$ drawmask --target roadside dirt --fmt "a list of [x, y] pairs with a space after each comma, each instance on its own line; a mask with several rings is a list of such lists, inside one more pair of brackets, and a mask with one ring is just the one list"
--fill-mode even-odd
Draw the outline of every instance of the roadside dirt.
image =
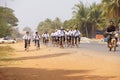
[[40, 50], [36, 50], [36, 47], [32, 43], [29, 52], [24, 51], [24, 47], [23, 49], [24, 44], [21, 42], [22, 43], [10, 44], [15, 50], [10, 58], [1, 59], [0, 62], [0, 80], [120, 80], [120, 57], [116, 56], [112, 54], [106, 54], [104, 55], [103, 53], [85, 49], [77, 48], [64, 48], [64, 49], [53, 47], [47, 47], [42, 45]]

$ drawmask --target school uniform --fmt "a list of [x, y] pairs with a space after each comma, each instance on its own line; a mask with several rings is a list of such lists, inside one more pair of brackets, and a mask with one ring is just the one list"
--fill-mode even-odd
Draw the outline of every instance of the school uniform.
[[42, 34], [42, 39], [43, 43], [45, 43], [45, 39], [44, 35], [45, 33]]
[[[74, 30], [75, 42], [76, 45], [78, 41], [79, 43], [80, 41], [80, 36], [81, 34], [79, 30]], [[78, 40], [77, 41], [77, 39], [78, 39]]]
[[70, 40], [71, 44], [74, 45], [74, 30], [69, 30]]
[[55, 42], [55, 32], [52, 32], [51, 35], [52, 43]]
[[58, 34], [59, 36], [58, 31], [57, 31], [54, 33], [55, 37], [55, 42], [58, 43], [59, 42], [59, 38]]
[[65, 33], [67, 42], [70, 41], [70, 35], [69, 31], [66, 31]]
[[63, 47], [63, 42], [65, 42], [65, 30], [59, 30], [59, 35], [60, 45], [62, 45]]
[[34, 39], [35, 43], [35, 47], [37, 43], [37, 47], [40, 47], [40, 35], [39, 34], [35, 34]]
[[30, 45], [31, 36], [26, 34], [23, 36], [23, 37], [25, 45], [24, 44], [24, 48], [27, 48], [28, 44]]
[[49, 34], [44, 33], [46, 34], [44, 34], [45, 42], [46, 44], [49, 40]]

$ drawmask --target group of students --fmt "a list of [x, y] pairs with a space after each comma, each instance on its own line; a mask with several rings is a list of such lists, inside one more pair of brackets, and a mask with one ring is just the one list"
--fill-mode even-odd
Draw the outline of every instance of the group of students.
[[[26, 51], [27, 49], [30, 45], [31, 39], [32, 39], [30, 34], [28, 33], [30, 32], [25, 32], [27, 33], [23, 36], [24, 42], [24, 47]], [[40, 34], [39, 36], [38, 32], [35, 32], [34, 39], [35, 45], [39, 50], [40, 48]]]
[[[62, 26], [60, 29], [57, 29], [51, 33], [50, 37], [49, 34], [46, 32], [42, 34], [42, 38], [43, 44], [47, 45], [51, 39], [52, 45], [61, 47], [62, 49], [66, 43], [68, 47], [71, 46], [71, 47], [76, 45], [77, 46], [80, 42], [80, 38], [81, 34], [79, 30], [77, 28], [73, 29], [72, 28], [71, 26], [70, 29], [65, 30]], [[32, 38], [29, 33], [30, 32], [26, 32], [26, 33], [23, 37], [25, 45], [24, 43], [24, 46], [25, 50], [28, 48], [26, 47], [31, 45], [30, 44]], [[39, 34], [37, 33], [39, 32], [35, 32], [35, 35], [33, 37], [34, 39], [33, 40], [35, 44], [36, 47], [40, 49], [40, 38], [41, 38]]]
[[71, 26], [70, 29], [65, 30], [65, 28], [64, 30], [62, 26], [60, 29], [56, 29], [55, 31], [51, 33], [51, 37], [52, 43], [55, 47], [56, 44], [56, 46], [60, 46], [62, 49], [66, 43], [68, 47], [71, 46], [71, 47], [75, 45], [76, 45], [77, 47], [80, 42], [80, 38], [81, 34], [79, 30], [77, 28], [73, 29], [72, 28]]

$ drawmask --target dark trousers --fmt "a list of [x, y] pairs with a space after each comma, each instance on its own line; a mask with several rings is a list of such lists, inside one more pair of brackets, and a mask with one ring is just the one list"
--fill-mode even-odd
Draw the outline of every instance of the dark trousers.
[[40, 47], [40, 40], [35, 40], [35, 45], [38, 47]]
[[60, 45], [64, 45], [63, 44], [65, 41], [65, 36], [61, 36], [60, 38], [59, 36]]
[[80, 37], [79, 36], [75, 36], [75, 44], [78, 44], [80, 41]]
[[30, 40], [25, 39], [25, 48], [28, 48], [26, 47], [30, 45]]
[[72, 36], [71, 37], [71, 44], [74, 45], [74, 38], [76, 37]]

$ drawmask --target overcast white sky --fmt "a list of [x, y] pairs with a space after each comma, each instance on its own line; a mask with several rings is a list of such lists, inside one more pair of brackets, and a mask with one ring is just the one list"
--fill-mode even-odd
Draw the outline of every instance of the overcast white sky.
[[[87, 5], [88, 5], [94, 2], [99, 3], [102, 1], [100, 0], [6, 0], [7, 6], [8, 7], [12, 8], [15, 12], [14, 13], [19, 20], [18, 26], [22, 31], [23, 27], [27, 27], [26, 26], [31, 28], [34, 29], [36, 28], [39, 23], [40, 22], [46, 19], [47, 18], [49, 18], [53, 20], [55, 17], [59, 17], [61, 20], [62, 21], [70, 19], [72, 16], [72, 10], [73, 12], [72, 8], [73, 8], [75, 4], [79, 3], [79, 1], [81, 1]], [[5, 0], [0, 0], [0, 6], [5, 6]]]

